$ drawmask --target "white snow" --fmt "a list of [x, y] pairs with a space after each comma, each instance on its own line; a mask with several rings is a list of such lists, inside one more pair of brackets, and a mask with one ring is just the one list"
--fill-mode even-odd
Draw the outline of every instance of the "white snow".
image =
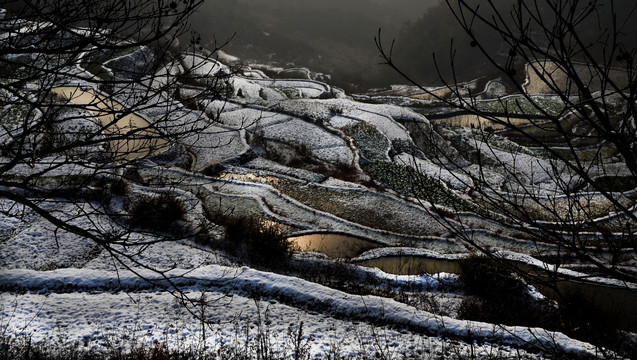
[[511, 171], [516, 174], [522, 183], [529, 184], [536, 184], [546, 182], [550, 182], [556, 176], [554, 170], [549, 161], [522, 153], [513, 153], [500, 150], [484, 142], [476, 141], [476, 146], [483, 155], [494, 159], [500, 164], [505, 164], [507, 171]]
[[316, 98], [327, 92], [331, 91], [330, 86], [321, 82], [312, 80], [290, 79], [252, 79], [253, 82], [262, 86], [279, 89], [292, 89], [300, 91], [303, 98]]
[[[593, 347], [560, 334], [532, 328], [500, 326], [477, 322], [458, 320], [418, 310], [390, 299], [368, 296], [352, 295], [296, 278], [244, 268], [233, 268], [215, 265], [210, 265], [191, 270], [185, 278], [179, 276], [171, 279], [182, 286], [189, 299], [196, 301], [204, 294], [209, 303], [202, 311], [217, 332], [208, 335], [206, 345], [210, 348], [219, 347], [217, 342], [231, 340], [237, 321], [239, 326], [250, 326], [260, 315], [264, 323], [255, 325], [266, 326], [272, 334], [285, 334], [288, 327], [303, 321], [307, 334], [312, 335], [312, 348], [319, 352], [330, 346], [330, 333], [345, 341], [339, 343], [347, 353], [356, 354], [359, 343], [369, 344], [378, 341], [376, 333], [380, 331], [386, 334], [380, 339], [397, 354], [408, 351], [411, 344], [424, 341], [431, 346], [430, 351], [440, 351], [445, 342], [436, 336], [466, 336], [470, 334], [479, 342], [488, 342], [496, 339], [510, 346], [538, 346], [591, 355], [595, 354]], [[167, 341], [171, 346], [183, 345], [182, 341], [189, 342], [202, 341], [200, 322], [184, 311], [184, 307], [172, 296], [148, 286], [137, 276], [128, 272], [111, 273], [98, 270], [65, 269], [50, 271], [16, 270], [0, 272], [0, 282], [5, 289], [30, 290], [23, 294], [2, 292], [2, 318], [10, 333], [19, 336], [31, 336], [34, 341], [43, 340], [63, 329], [69, 342], [79, 341], [96, 348], [104, 344], [104, 339], [138, 328], [144, 330], [140, 335], [149, 340]], [[368, 321], [393, 324], [395, 330], [372, 324], [361, 327], [375, 330], [362, 331], [353, 339], [348, 336], [356, 321], [364, 323]], [[181, 274], [181, 270], [168, 272], [168, 277]], [[163, 281], [149, 273], [142, 272], [148, 278]], [[284, 342], [286, 338], [274, 336], [274, 342]]]
[[[11, 338], [28, 337], [37, 342], [61, 336], [68, 345], [78, 341], [88, 349], [99, 349], [129, 337], [147, 342], [164, 341], [171, 347], [195, 346], [214, 350], [240, 346], [266, 333], [280, 357], [289, 355], [293, 332], [303, 327], [304, 340], [315, 358], [331, 354], [352, 358], [375, 354], [410, 357], [488, 356], [495, 350], [499, 355], [541, 358], [542, 353], [527, 353], [526, 349], [560, 349], [574, 356], [597, 356], [596, 347], [544, 329], [496, 325], [442, 316], [387, 297], [349, 293], [294, 276], [236, 266], [221, 252], [187, 240], [164, 242], [137, 232], [127, 234], [134, 245], [123, 247], [114, 244], [112, 250], [124, 257], [115, 258], [103, 246], [58, 229], [28, 209], [0, 198], [0, 333]], [[115, 89], [116, 100], [132, 108], [165, 134], [174, 135], [195, 159], [195, 170], [214, 163], [238, 159], [250, 151], [250, 136], [304, 150], [324, 163], [356, 163], [357, 151], [339, 129], [360, 123], [371, 125], [389, 140], [412, 141], [409, 131], [399, 121], [429, 122], [425, 117], [399, 105], [358, 103], [327, 84], [309, 79], [268, 79], [261, 70], [243, 69], [243, 76], [233, 75], [227, 65], [238, 63], [239, 59], [218, 51], [219, 60], [192, 53], [182, 54], [178, 62], [159, 70], [153, 86], [166, 85], [184, 71], [206, 78], [223, 75], [235, 89], [228, 99], [204, 99], [191, 109], [161, 93], [148, 99], [148, 90], [141, 83]], [[400, 254], [450, 260], [462, 258], [468, 249], [454, 238], [444, 237], [446, 230], [420, 206], [407, 199], [330, 178], [323, 182], [324, 176], [258, 158], [241, 165], [226, 166], [222, 177], [213, 178], [175, 168], [158, 170], [154, 164], [142, 161], [137, 169], [140, 176], [179, 184], [179, 188], [130, 186], [128, 198], [166, 191], [177, 194], [188, 208], [187, 220], [198, 225], [204, 218], [204, 209], [215, 207], [250, 215], [259, 214], [273, 221], [306, 231], [327, 230], [360, 236], [390, 247], [370, 250], [352, 261], [358, 261]], [[551, 192], [557, 173], [551, 163], [528, 154], [507, 152], [478, 141], [473, 144], [484, 155], [507, 166], [526, 183]], [[104, 214], [101, 203], [43, 200], [37, 203], [46, 211], [84, 229], [116, 232], [121, 226]], [[44, 171], [37, 181], [58, 184], [73, 176], [93, 176], [91, 164], [64, 165], [65, 158], [42, 158], [32, 166], [18, 165], [2, 176], [23, 177]], [[387, 274], [377, 269], [356, 269], [376, 281], [372, 287], [419, 287], [426, 290], [440, 290], [458, 278], [450, 274], [403, 276]], [[474, 185], [468, 176], [402, 152], [393, 159], [461, 190]], [[59, 125], [60, 141], [67, 141], [95, 128], [87, 113], [71, 112]], [[298, 192], [326, 193], [326, 203], [337, 210], [318, 210], [273, 185], [267, 178], [286, 179]], [[70, 78], [60, 81], [94, 88], [91, 75], [78, 65], [63, 70]], [[531, 257], [499, 248], [495, 254], [537, 266], [547, 266]], [[471, 229], [475, 239], [496, 242], [484, 221], [481, 228]], [[305, 260], [308, 268], [331, 260], [323, 257], [297, 254], [295, 261]], [[526, 243], [502, 236], [496, 244], [513, 248], [530, 246]], [[388, 224], [372, 224], [353, 215], [368, 211]], [[202, 89], [184, 86], [178, 90], [184, 95], [193, 95]], [[45, 24], [26, 23], [18, 32], [28, 32]], [[0, 140], [7, 142], [14, 129], [2, 131]], [[310, 78], [310, 70], [291, 69], [288, 73], [301, 72]], [[560, 270], [563, 275], [585, 276], [569, 270]], [[492, 181], [503, 182], [506, 174], [497, 174]], [[110, 210], [123, 211], [119, 201]], [[208, 322], [204, 327], [198, 315]]]
[[198, 76], [208, 77], [212, 77], [223, 71], [228, 71], [228, 67], [220, 62], [210, 57], [205, 57], [195, 53], [189, 52], [191, 53], [181, 53], [181, 59], [182, 65], [185, 71]]
[[[479, 344], [473, 351], [500, 351], [512, 355], [525, 348], [536, 346], [561, 349], [579, 355], [595, 355], [594, 347], [561, 334], [533, 328], [503, 326], [455, 319], [420, 310], [388, 298], [350, 294], [298, 278], [249, 268], [218, 265], [219, 259], [216, 254], [193, 246], [188, 242], [164, 242], [150, 246], [134, 258], [140, 263], [167, 270], [164, 274], [155, 273], [128, 262], [136, 273], [115, 266], [104, 250], [92, 256], [94, 244], [59, 231], [55, 240], [53, 229], [36, 216], [28, 214], [23, 223], [13, 220], [0, 222], [5, 244], [0, 272], [0, 320], [12, 337], [29, 336], [36, 342], [49, 339], [62, 332], [68, 344], [78, 341], [91, 349], [101, 349], [111, 341], [121, 341], [124, 336], [133, 336], [140, 341], [166, 341], [169, 346], [207, 346], [210, 350], [232, 345], [239, 327], [256, 337], [256, 331], [268, 331], [274, 348], [283, 354], [289, 340], [288, 329], [300, 326], [301, 320], [312, 354], [319, 357], [332, 350], [336, 343], [348, 357], [375, 351], [373, 343], [394, 354], [408, 354], [417, 350], [444, 356], [444, 348], [449, 346], [446, 338], [472, 336]], [[390, 280], [395, 284], [417, 284], [431, 288], [437, 288], [441, 279], [453, 280], [453, 275], [423, 276], [395, 276], [372, 270], [369, 275]], [[204, 345], [202, 324], [187, 309], [197, 314], [199, 307], [182, 303], [174, 296], [162, 290], [169, 282], [179, 288], [188, 299], [196, 301], [204, 294], [208, 302], [203, 311], [209, 325]], [[50, 210], [74, 216], [73, 205], [52, 204]], [[430, 251], [405, 248], [398, 250], [417, 255], [442, 257]], [[32, 261], [32, 253], [49, 260], [50, 267]], [[456, 340], [457, 352], [468, 353], [469, 345]], [[5, 202], [2, 208], [19, 214], [21, 209]], [[387, 254], [389, 250], [379, 249], [368, 253], [367, 257]], [[75, 217], [80, 224], [88, 219]], [[493, 341], [503, 345], [490, 345]], [[527, 354], [532, 358], [540, 355]], [[448, 255], [441, 258], [456, 258]]]
[[446, 183], [455, 189], [462, 190], [473, 186], [473, 181], [470, 177], [462, 173], [453, 172], [440, 165], [435, 164], [428, 159], [420, 159], [405, 153], [401, 153], [393, 158], [393, 161], [397, 163], [410, 166], [420, 173], [440, 180]]
[[466, 254], [442, 254], [428, 249], [409, 247], [388, 247], [386, 248], [380, 248], [372, 249], [353, 259], [354, 262], [390, 256], [416, 256], [436, 259], [453, 260], [458, 260], [464, 258]]
[[[234, 76], [230, 79], [230, 83], [234, 89], [234, 96], [239, 96], [244, 97], [250, 99], [260, 99], [260, 94], [262, 90], [262, 86], [259, 85], [250, 80], [240, 77]], [[241, 93], [241, 95], [238, 94]]]
[[338, 136], [317, 125], [293, 116], [269, 111], [256, 107], [247, 107], [240, 109], [233, 109], [221, 113], [219, 119], [222, 123], [235, 128], [244, 128], [248, 131], [266, 140], [273, 140], [293, 146], [304, 146], [316, 157], [326, 162], [334, 163], [338, 162], [349, 163], [353, 161], [354, 155], [345, 140]]

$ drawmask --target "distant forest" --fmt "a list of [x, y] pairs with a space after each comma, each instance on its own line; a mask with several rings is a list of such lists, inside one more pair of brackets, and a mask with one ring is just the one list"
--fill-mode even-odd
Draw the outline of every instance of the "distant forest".
[[239, 0], [235, 1], [219, 0], [207, 0], [193, 20], [195, 27], [201, 34], [204, 42], [211, 41], [215, 37], [220, 42], [237, 33], [225, 51], [244, 59], [273, 63], [283, 66], [291, 64], [310, 67], [314, 71], [332, 74], [334, 84], [348, 89], [380, 86], [398, 81], [393, 72], [378, 65], [379, 59], [373, 40], [379, 28], [389, 37], [396, 37], [406, 23], [414, 21], [439, 0], [325, 0], [321, 1], [309, 0]]
[[[419, 81], [428, 84], [438, 83], [440, 79], [434, 64], [437, 63], [442, 76], [449, 82], [453, 82], [454, 75], [460, 81], [470, 80], [480, 76], [489, 76], [497, 71], [487, 66], [487, 61], [477, 48], [473, 47], [469, 36], [461, 30], [447, 4], [443, 1], [427, 10], [417, 21], [404, 27], [398, 36], [394, 56], [396, 62], [409, 74]], [[613, 21], [611, 13], [619, 14], [616, 20], [619, 24], [624, 24], [624, 31], [619, 35], [618, 42], [629, 48], [634, 48], [637, 42], [637, 14], [631, 12], [635, 3], [628, 1], [614, 1], [614, 12], [610, 0], [598, 0], [602, 4], [595, 17], [608, 24]], [[479, 44], [484, 47], [486, 52], [499, 59], [504, 66], [511, 51], [516, 52], [506, 42], [491, 29], [475, 25], [473, 33]], [[588, 43], [597, 44], [587, 49], [599, 58], [603, 57], [605, 52], [610, 52], [603, 46], [613, 41], [604, 29], [592, 23], [592, 17], [588, 17], [590, 21], [579, 23], [575, 31]], [[550, 21], [561, 14], [557, 14], [548, 7], [546, 2], [534, 2], [538, 7], [535, 15]], [[517, 2], [508, 0], [492, 0], [500, 14], [508, 14], [511, 7], [516, 6]], [[477, 0], [469, 0], [480, 6], [480, 10], [485, 17], [491, 17], [491, 13], [485, 1]], [[527, 35], [541, 41], [552, 35], [538, 33], [532, 27]], [[523, 71], [519, 71], [517, 76], [521, 82], [524, 77]], [[451, 72], [452, 57], [455, 73]], [[435, 63], [434, 59], [433, 52], [437, 53]], [[451, 39], [453, 39], [453, 50], [451, 50]], [[518, 68], [525, 65], [517, 63]], [[510, 25], [510, 19], [506, 19]]]
[[[471, 47], [469, 38], [458, 26], [446, 3], [438, 0], [347, 0], [294, 0], [208, 0], [194, 18], [193, 23], [205, 42], [211, 42], [215, 37], [219, 43], [236, 34], [225, 50], [244, 59], [284, 66], [306, 66], [315, 71], [331, 74], [335, 85], [353, 91], [405, 82], [391, 70], [378, 64], [380, 60], [373, 39], [381, 27], [384, 41], [388, 45], [396, 39], [394, 55], [397, 64], [417, 80], [433, 86], [440, 83], [433, 56], [434, 52], [443, 76], [451, 81], [451, 40], [456, 54], [453, 59], [458, 80], [469, 80], [482, 75], [489, 76], [489, 70], [476, 49]], [[504, 62], [509, 50], [504, 42], [487, 29], [476, 28], [473, 33], [492, 54], [501, 54]], [[627, 34], [637, 33], [637, 14], [626, 14], [632, 17], [627, 23]], [[601, 30], [581, 24], [582, 32], [592, 37], [600, 35]], [[625, 14], [620, 8], [631, 7], [630, 2], [617, 1], [615, 5], [619, 14]], [[509, 0], [494, 0], [501, 9], [516, 3]], [[611, 8], [607, 5], [598, 16], [610, 19]], [[624, 42], [636, 42], [637, 38], [625, 36]]]

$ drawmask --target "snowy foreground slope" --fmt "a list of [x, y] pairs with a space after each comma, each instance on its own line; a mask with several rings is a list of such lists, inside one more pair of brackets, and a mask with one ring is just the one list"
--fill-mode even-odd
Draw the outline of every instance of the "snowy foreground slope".
[[[60, 337], [70, 343], [78, 342], [88, 349], [107, 347], [131, 337], [141, 341], [165, 341], [172, 346], [191, 346], [225, 350], [240, 346], [236, 341], [254, 341], [265, 333], [280, 356], [289, 354], [294, 331], [301, 329], [303, 338], [312, 353], [320, 358], [328, 354], [354, 357], [378, 353], [422, 357], [477, 354], [483, 356], [498, 354], [505, 357], [540, 358], [533, 350], [541, 348], [553, 351], [557, 349], [575, 354], [594, 354], [595, 347], [546, 330], [504, 326], [458, 320], [424, 311], [388, 298], [368, 295], [354, 295], [297, 278], [248, 268], [210, 264], [221, 261], [220, 255], [194, 247], [187, 243], [161, 243], [144, 252], [145, 261], [161, 268], [168, 268], [177, 261], [180, 265], [166, 274], [184, 294], [175, 295], [161, 289], [167, 279], [157, 278], [158, 284], [152, 285], [126, 270], [114, 271], [107, 255], [93, 253], [83, 248], [84, 241], [63, 236], [59, 239], [61, 248], [75, 251], [71, 265], [67, 255], [56, 248], [45, 223], [36, 221], [27, 226], [3, 222], [3, 232], [14, 232], [13, 240], [20, 239], [17, 246], [5, 249], [3, 257], [5, 267], [0, 273], [2, 292], [2, 330], [14, 337], [28, 336], [35, 342]], [[387, 280], [388, 287], [417, 286], [433, 291], [456, 281], [454, 276], [445, 274], [414, 276], [389, 275], [377, 270], [365, 270], [369, 277]], [[196, 302], [204, 296], [209, 302], [204, 308], [185, 305], [178, 300], [182, 295]], [[45, 268], [43, 261], [68, 265], [52, 270], [39, 270], [23, 268]], [[203, 327], [194, 315], [202, 314], [209, 323]], [[157, 274], [140, 270], [143, 276], [152, 280]], [[319, 259], [309, 260], [306, 267]], [[6, 259], [10, 252], [15, 259]], [[465, 343], [466, 338], [477, 344]], [[34, 247], [41, 249], [34, 254]]]
[[[597, 347], [545, 329], [499, 325], [458, 319], [459, 307], [466, 294], [455, 271], [436, 269], [403, 276], [356, 264], [402, 256], [449, 264], [450, 270], [472, 251], [440, 224], [461, 219], [472, 224], [472, 236], [498, 254], [539, 269], [551, 267], [532, 256], [559, 253], [558, 247], [525, 239], [518, 231], [488, 222], [469, 212], [459, 212], [456, 219], [444, 219], [444, 214], [428, 211], [429, 203], [417, 200], [401, 174], [418, 174], [437, 181], [429, 191], [450, 191], [463, 200], [472, 181], [449, 164], [470, 169], [474, 166], [463, 154], [482, 151], [489, 159], [510, 160], [526, 186], [543, 193], [556, 192], [554, 178], [564, 176], [532, 152], [519, 150], [503, 138], [498, 148], [489, 147], [463, 129], [447, 129], [446, 138], [435, 131], [429, 119], [413, 110], [376, 99], [368, 102], [358, 101], [331, 85], [311, 79], [278, 79], [247, 67], [236, 70], [219, 61], [197, 54], [177, 56], [153, 78], [115, 91], [113, 97], [124, 107], [132, 105], [135, 94], [188, 70], [201, 76], [197, 81], [175, 88], [175, 96], [183, 98], [204, 88], [221, 75], [226, 96], [202, 98], [195, 104], [183, 104], [166, 94], [147, 100], [150, 104], [137, 114], [167, 135], [191, 125], [200, 130], [180, 137], [180, 142], [136, 162], [133, 174], [141, 181], [129, 184], [124, 194], [110, 194], [108, 201], [89, 199], [71, 202], [61, 196], [44, 205], [46, 210], [63, 217], [76, 226], [117, 232], [123, 225], [116, 215], [127, 215], [132, 204], [148, 197], [170, 194], [188, 209], [179, 225], [189, 230], [205, 224], [207, 243], [190, 234], [177, 241], [159, 241], [150, 245], [106, 248], [58, 229], [32, 211], [0, 197], [0, 333], [9, 340], [57, 341], [91, 351], [130, 345], [130, 340], [212, 352], [243, 352], [251, 358], [266, 341], [276, 356], [286, 358], [304, 348], [312, 358], [440, 358], [487, 357], [540, 359], [558, 354], [575, 357], [598, 356]], [[284, 227], [291, 237], [333, 234], [341, 235], [344, 249], [356, 242], [354, 250], [309, 248], [294, 252], [285, 268], [249, 266], [214, 244], [225, 236], [213, 213], [261, 219]], [[44, 187], [66, 177], [92, 174], [89, 160], [84, 166], [57, 165], [41, 179]], [[135, 52], [105, 60], [104, 66], [113, 76], [126, 77], [125, 69], [150, 51], [142, 47]], [[104, 91], [88, 80], [93, 76], [79, 65], [72, 70], [82, 73], [81, 81], [71, 77], [62, 84], [85, 94]], [[90, 113], [58, 124], [69, 135], [95, 124]], [[6, 176], [24, 178], [61, 159], [41, 159], [40, 163], [13, 168]], [[497, 168], [485, 166], [489, 182], [504, 188], [507, 175]], [[576, 264], [564, 264], [563, 275], [586, 276]], [[156, 239], [141, 230], [130, 233], [130, 239], [151, 242]], [[2, 126], [0, 141], [6, 141], [20, 129]], [[448, 164], [431, 153], [432, 143], [446, 152]], [[524, 289], [537, 299], [544, 297], [529, 286]], [[113, 253], [130, 256], [117, 263]], [[87, 149], [90, 154], [103, 149]]]

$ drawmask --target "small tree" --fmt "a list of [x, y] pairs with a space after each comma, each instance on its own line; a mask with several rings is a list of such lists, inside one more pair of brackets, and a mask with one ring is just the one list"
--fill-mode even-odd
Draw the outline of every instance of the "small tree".
[[[446, 0], [447, 6], [466, 35], [471, 47], [477, 48], [515, 95], [480, 101], [482, 94], [463, 88], [457, 78], [440, 77], [452, 96], [443, 98], [414, 81], [396, 65], [392, 56], [393, 47], [387, 48], [377, 36], [377, 46], [385, 63], [425, 92], [457, 110], [477, 117], [477, 128], [465, 131], [464, 137], [446, 138], [462, 150], [460, 159], [439, 141], [432, 127], [422, 126], [421, 131], [430, 136], [432, 147], [431, 155], [463, 182], [472, 201], [461, 201], [450, 192], [448, 204], [458, 212], [472, 211], [507, 228], [513, 228], [534, 241], [553, 246], [552, 261], [557, 269], [567, 256], [573, 256], [603, 275], [620, 281], [637, 282], [637, 274], [631, 266], [637, 258], [637, 216], [634, 211], [634, 189], [637, 185], [637, 76], [636, 49], [630, 45], [627, 29], [635, 25], [637, 4], [608, 0], [486, 1]], [[440, 217], [441, 221], [459, 238], [488, 255], [488, 243], [476, 240], [469, 224], [459, 218]], [[441, 202], [424, 196], [435, 210]], [[502, 51], [492, 51], [494, 38]], [[461, 55], [452, 51], [450, 59], [453, 67], [455, 57]], [[511, 139], [526, 146], [521, 147], [503, 138]]]

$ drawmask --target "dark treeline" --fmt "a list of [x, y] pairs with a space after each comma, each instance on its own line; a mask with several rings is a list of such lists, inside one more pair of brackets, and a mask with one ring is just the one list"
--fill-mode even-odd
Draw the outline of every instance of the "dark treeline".
[[[416, 80], [427, 85], [440, 85], [438, 69], [447, 81], [454, 82], [453, 75], [460, 81], [470, 80], [481, 76], [495, 76], [478, 50], [470, 46], [471, 40], [461, 29], [444, 0], [294, 0], [206, 0], [192, 19], [195, 31], [200, 34], [204, 43], [216, 40], [221, 43], [236, 34], [225, 50], [244, 59], [281, 66], [306, 66], [315, 71], [333, 75], [332, 83], [351, 91], [361, 91], [371, 87], [379, 87], [406, 82], [389, 68], [379, 65], [379, 54], [374, 45], [374, 37], [380, 27], [386, 46], [395, 38], [394, 60], [405, 72]], [[630, 35], [637, 33], [637, 15], [629, 11], [633, 5], [631, 1], [615, 1], [613, 9], [610, 0], [597, 0], [602, 6], [598, 8], [596, 17], [607, 23], [612, 22], [612, 13], [618, 14], [617, 22], [625, 22], [625, 29], [619, 41], [628, 48], [636, 47], [637, 38]], [[506, 42], [487, 28], [476, 26], [473, 31], [481, 46], [505, 62], [510, 49]], [[604, 39], [604, 30], [595, 24], [580, 23], [577, 30], [588, 41], [599, 38], [599, 44], [608, 43]], [[10, 0], [2, 5], [10, 9], [19, 7], [21, 16], [29, 17], [24, 1]], [[548, 17], [556, 15], [547, 9], [549, 1], [521, 1], [539, 6], [538, 14]], [[499, 10], [516, 6], [519, 1], [491, 0]], [[469, 0], [480, 6], [480, 12], [490, 17], [488, 1]], [[600, 44], [594, 51], [604, 54]], [[530, 29], [531, 36], [543, 37]], [[455, 71], [451, 72], [452, 52]], [[434, 61], [435, 52], [438, 70]]]
[[387, 36], [396, 37], [406, 22], [415, 20], [438, 0], [326, 0], [322, 1], [308, 0], [240, 0], [236, 1], [218, 0], [207, 0], [193, 20], [196, 30], [201, 33], [204, 42], [212, 40], [214, 35], [219, 42], [237, 33], [225, 50], [244, 59], [250, 59], [262, 62], [270, 62], [285, 66], [292, 63], [298, 66], [306, 66], [315, 71], [332, 74], [334, 83], [350, 89], [372, 87], [399, 81], [393, 72], [378, 65], [379, 59], [373, 39], [380, 27]]
[[[373, 39], [380, 27], [386, 46], [395, 38], [394, 60], [413, 78], [428, 85], [441, 84], [434, 60], [434, 52], [441, 74], [452, 83], [451, 60], [454, 51], [453, 63], [458, 82], [482, 76], [488, 77], [495, 73], [476, 49], [470, 46], [471, 39], [458, 25], [445, 1], [437, 0], [326, 0], [322, 1], [308, 0], [207, 0], [193, 19], [196, 31], [200, 33], [205, 43], [214, 39], [222, 41], [236, 34], [225, 50], [244, 59], [284, 66], [306, 66], [315, 71], [332, 74], [332, 83], [354, 91], [406, 82], [394, 72], [382, 66]], [[612, 11], [622, 17], [632, 16], [626, 24], [626, 34], [634, 34], [637, 30], [637, 15], [624, 10], [632, 7], [629, 1], [615, 1], [615, 8], [611, 10], [610, 0], [597, 0], [603, 4], [598, 15], [602, 20], [610, 22]], [[473, 30], [480, 43], [491, 53], [501, 57], [504, 63], [510, 50], [506, 43], [489, 29], [477, 26]], [[603, 29], [583, 22], [578, 31], [590, 40], [603, 34]], [[492, 0], [499, 10], [514, 6], [518, 1]], [[490, 17], [487, 1], [471, 0], [481, 6], [480, 11]], [[538, 1], [539, 13], [553, 16], [546, 8], [548, 2]], [[624, 36], [623, 42], [637, 42], [635, 37]]]
[[[470, 80], [480, 76], [495, 76], [496, 70], [488, 66], [485, 58], [477, 48], [472, 47], [472, 40], [459, 26], [447, 4], [443, 1], [427, 10], [417, 21], [404, 27], [397, 37], [394, 59], [406, 73], [418, 81], [427, 84], [440, 84], [438, 69], [447, 82], [453, 83], [455, 77], [460, 81]], [[635, 3], [625, 1], [596, 0], [601, 5], [597, 8], [595, 16], [589, 16], [586, 21], [577, 24], [576, 31], [586, 43], [593, 45], [588, 49], [601, 60], [610, 49], [604, 47], [613, 41], [606, 28], [613, 22], [613, 14], [617, 14], [616, 21], [623, 26], [623, 32], [619, 34], [618, 43], [628, 48], [635, 48], [637, 41], [633, 34], [637, 33], [637, 14], [631, 12]], [[482, 26], [478, 20], [472, 31], [479, 44], [488, 52], [505, 64], [512, 49], [503, 38], [492, 29]], [[527, 5], [534, 8], [535, 15], [550, 23], [557, 14], [549, 8], [550, 1], [527, 1]], [[501, 0], [492, 0], [495, 8], [502, 14], [506, 15], [519, 1]], [[485, 1], [477, 0], [469, 0], [476, 5], [483, 16], [489, 18], [493, 16], [490, 5]], [[537, 41], [549, 38], [551, 34], [543, 34], [531, 27], [527, 33]], [[587, 1], [580, 1], [578, 6], [583, 9]], [[523, 71], [519, 71], [520, 82], [524, 77]], [[506, 22], [511, 26], [511, 19], [505, 18]], [[455, 71], [451, 70], [452, 58]], [[517, 63], [518, 68], [524, 64]]]

